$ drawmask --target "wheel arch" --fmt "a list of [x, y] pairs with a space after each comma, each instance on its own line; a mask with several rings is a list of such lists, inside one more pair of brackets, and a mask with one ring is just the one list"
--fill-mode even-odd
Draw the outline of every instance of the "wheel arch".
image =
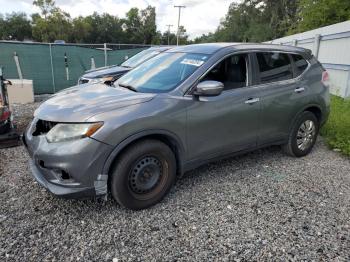
[[300, 114], [304, 112], [308, 111], [314, 114], [319, 121], [319, 123], [320, 125], [323, 117], [323, 114], [320, 106], [316, 104], [308, 104], [296, 113], [290, 125], [288, 131], [292, 130], [293, 126], [294, 126], [295, 122]]
[[177, 169], [177, 174], [182, 176], [183, 170], [183, 165], [184, 161], [183, 157], [185, 150], [185, 148], [179, 137], [175, 134], [169, 131], [165, 130], [148, 130], [146, 131], [142, 131], [130, 136], [117, 145], [110, 154], [104, 164], [102, 172], [104, 174], [109, 175], [111, 167], [112, 167], [116, 159], [130, 146], [142, 140], [149, 139], [159, 140], [167, 145], [172, 150], [174, 154], [176, 159]]
[[323, 116], [323, 113], [320, 106], [316, 104], [309, 104], [303, 107], [295, 113], [294, 117], [292, 118], [287, 130], [285, 131], [289, 132], [285, 135], [289, 135], [295, 124], [300, 114], [307, 111], [312, 112], [316, 117], [319, 121], [319, 125], [321, 125], [321, 121]]
[[323, 119], [323, 116], [322, 111], [320, 107], [316, 105], [312, 105], [308, 107], [303, 110], [303, 112], [308, 111], [314, 114], [319, 122], [320, 125]]

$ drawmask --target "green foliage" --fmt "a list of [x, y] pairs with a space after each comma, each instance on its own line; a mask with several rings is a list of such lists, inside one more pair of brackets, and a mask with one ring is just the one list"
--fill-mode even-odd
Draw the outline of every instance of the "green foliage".
[[[157, 31], [155, 7], [149, 6], [145, 9], [131, 8], [123, 19], [106, 13], [102, 14], [95, 13], [86, 17], [79, 17], [72, 19], [69, 14], [58, 8], [53, 0], [34, 0], [32, 4], [40, 8], [40, 14], [33, 14], [30, 22], [24, 13], [14, 13], [4, 17], [0, 15], [0, 39], [11, 40], [21, 40], [32, 37], [34, 41], [49, 42], [56, 40], [62, 40], [73, 43], [101, 43], [105, 42], [139, 44], [168, 44], [168, 32], [162, 33]], [[261, 42], [312, 29], [344, 21], [350, 19], [350, 0], [242, 0], [238, 3], [234, 2], [230, 5], [226, 15], [214, 33], [209, 33], [197, 38], [193, 41], [189, 41], [185, 29], [181, 27], [180, 44], [208, 42]], [[176, 34], [169, 33], [169, 44], [176, 44]]]
[[350, 19], [350, 0], [300, 0], [299, 5], [298, 19], [298, 23], [295, 29], [290, 33], [297, 32], [302, 32], [325, 26], [344, 21]]
[[321, 130], [321, 134], [325, 139], [327, 143], [331, 148], [338, 149], [344, 154], [350, 156], [350, 99], [345, 99], [335, 96], [331, 96], [331, 112], [328, 120]]
[[148, 43], [152, 43], [157, 34], [156, 21], [156, 15], [154, 7], [148, 6], [146, 9], [140, 10], [137, 8], [132, 8], [128, 11], [126, 15], [126, 19], [124, 20], [123, 27], [127, 35], [130, 35], [129, 42], [132, 43], [141, 43], [145, 44]]
[[31, 38], [32, 36], [32, 31], [30, 22], [27, 17], [28, 16], [24, 13], [15, 13], [14, 11], [14, 13], [6, 15], [6, 17], [5, 18], [1, 16], [0, 17], [0, 39], [9, 40], [17, 40], [22, 41], [26, 38]]
[[[109, 42], [122, 43], [125, 39], [121, 26], [122, 22], [118, 17], [107, 14], [107, 13], [100, 15], [95, 12], [94, 14], [86, 17], [79, 17], [73, 20], [73, 32], [79, 32], [77, 35], [73, 34], [72, 37], [71, 42], [99, 43]], [[79, 31], [83, 28], [85, 32]]]
[[295, 0], [243, 0], [240, 4], [232, 3], [229, 8], [228, 12], [214, 34], [203, 35], [202, 37], [195, 39], [195, 42], [211, 42], [215, 41], [234, 42], [260, 42], [283, 36], [288, 29], [295, 23], [295, 19], [297, 8], [297, 4]]
[[81, 16], [80, 16], [72, 20], [72, 31], [69, 42], [88, 43], [92, 40], [87, 37], [90, 36], [95, 28], [94, 28], [92, 24], [87, 22], [87, 18], [85, 18]]
[[[22, 40], [25, 38], [31, 38], [35, 41], [42, 42], [53, 42], [56, 40], [64, 40], [71, 43], [118, 43], [141, 44], [165, 44], [167, 39], [167, 33], [163, 34], [157, 31], [155, 7], [149, 6], [144, 9], [132, 8], [127, 12], [125, 20], [106, 13], [102, 14], [95, 13], [85, 17], [80, 16], [74, 19], [67, 13], [55, 6], [54, 0], [35, 0], [32, 4], [40, 8], [40, 13], [32, 14], [31, 20], [27, 19], [26, 15], [22, 13], [8, 15], [4, 18], [0, 13], [0, 39], [7, 40]], [[187, 35], [182, 36], [182, 43], [187, 43]], [[177, 43], [173, 41], [173, 36], [170, 36], [171, 42]]]
[[232, 3], [225, 17], [214, 34], [210, 33], [197, 38], [194, 42], [215, 42], [219, 41], [228, 42], [261, 42], [282, 37], [286, 35], [301, 32], [336, 23], [345, 21], [350, 19], [350, 0], [290, 0], [243, 0], [240, 4]]
[[33, 0], [33, 5], [39, 7], [41, 11], [42, 16], [46, 19], [48, 15], [50, 15], [53, 11], [54, 8], [55, 10], [55, 2], [51, 0], [35, 0], [34, 2]]
[[[46, 8], [42, 12], [43, 17], [37, 14], [33, 14], [32, 17], [33, 24], [32, 29], [34, 39], [41, 42], [53, 42], [56, 40], [63, 40], [67, 41], [69, 40], [72, 29], [71, 19], [69, 14], [56, 7], [51, 7], [50, 9]], [[46, 2], [52, 2], [47, 0], [46, 0]]]

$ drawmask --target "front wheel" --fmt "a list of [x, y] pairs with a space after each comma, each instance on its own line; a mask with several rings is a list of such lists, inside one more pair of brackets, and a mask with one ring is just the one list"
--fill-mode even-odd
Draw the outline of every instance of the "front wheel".
[[312, 149], [316, 141], [317, 136], [319, 131], [319, 124], [318, 120], [312, 112], [306, 111], [301, 113], [295, 122], [288, 139], [288, 143], [282, 146], [282, 149], [289, 155], [297, 157], [301, 157], [307, 155]]
[[139, 142], [126, 149], [126, 150], [117, 161], [112, 170], [110, 187], [112, 195], [116, 201], [124, 207], [136, 210], [146, 208], [157, 203], [167, 194], [174, 182], [176, 177], [176, 162], [175, 157], [171, 149], [163, 143], [157, 140], [150, 139]]

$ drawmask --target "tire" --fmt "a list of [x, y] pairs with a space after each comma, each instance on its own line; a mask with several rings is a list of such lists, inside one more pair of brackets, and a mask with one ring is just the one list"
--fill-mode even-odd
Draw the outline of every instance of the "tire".
[[[319, 130], [319, 122], [315, 115], [311, 112], [305, 111], [298, 116], [295, 122], [289, 135], [287, 144], [282, 146], [283, 151], [287, 154], [294, 157], [301, 157], [305, 156], [310, 153], [316, 141]], [[303, 128], [307, 132], [302, 132]]]
[[5, 134], [9, 132], [10, 132], [11, 128], [11, 124], [9, 120], [7, 120], [7, 122], [0, 123], [0, 135]]
[[171, 149], [163, 143], [157, 140], [148, 139], [137, 143], [129, 147], [118, 159], [112, 169], [110, 187], [113, 198], [121, 205], [129, 209], [138, 210], [147, 208], [161, 201], [168, 192], [174, 183], [176, 178], [176, 159]]

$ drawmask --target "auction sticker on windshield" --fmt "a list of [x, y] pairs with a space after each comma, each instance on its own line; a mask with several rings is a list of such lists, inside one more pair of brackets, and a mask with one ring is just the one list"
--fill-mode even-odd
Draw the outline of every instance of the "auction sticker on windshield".
[[201, 66], [204, 62], [203, 60], [189, 59], [185, 58], [182, 62], [181, 60], [181, 64], [183, 64], [192, 65], [197, 67]]

